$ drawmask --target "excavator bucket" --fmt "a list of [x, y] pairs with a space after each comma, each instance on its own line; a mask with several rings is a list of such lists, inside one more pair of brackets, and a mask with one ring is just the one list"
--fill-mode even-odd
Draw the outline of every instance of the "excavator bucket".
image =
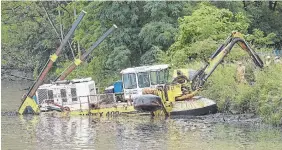
[[20, 115], [25, 114], [39, 114], [40, 112], [39, 106], [37, 104], [33, 99], [27, 96], [25, 100], [24, 101], [24, 102], [19, 109], [19, 111], [18, 111]]

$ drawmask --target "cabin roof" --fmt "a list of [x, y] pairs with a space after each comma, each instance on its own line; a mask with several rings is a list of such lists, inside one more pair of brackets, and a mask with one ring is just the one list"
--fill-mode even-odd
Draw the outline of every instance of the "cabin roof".
[[53, 82], [50, 84], [44, 84], [39, 87], [39, 89], [45, 89], [50, 88], [63, 87], [72, 85], [78, 83], [86, 83], [86, 84], [90, 82], [94, 82], [95, 85], [95, 83], [90, 76], [89, 78], [75, 79], [69, 80], [65, 80]]
[[162, 64], [160, 65], [156, 65], [146, 66], [142, 66], [138, 67], [130, 68], [125, 69], [120, 72], [121, 74], [132, 73], [144, 72], [151, 71], [156, 71], [165, 69], [169, 67], [169, 65], [167, 64]]

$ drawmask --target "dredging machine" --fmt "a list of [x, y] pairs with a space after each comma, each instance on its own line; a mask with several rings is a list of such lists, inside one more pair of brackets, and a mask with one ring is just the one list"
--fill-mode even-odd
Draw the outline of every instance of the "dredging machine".
[[[63, 114], [74, 115], [113, 115], [125, 113], [146, 113], [154, 115], [163, 115], [167, 116], [174, 115], [203, 115], [217, 112], [217, 107], [215, 101], [197, 95], [204, 84], [217, 67], [230, 52], [233, 47], [236, 43], [245, 51], [249, 54], [251, 58], [259, 68], [263, 68], [263, 63], [259, 56], [250, 47], [239, 32], [232, 32], [225, 41], [215, 52], [209, 59], [209, 60], [200, 70], [190, 70], [182, 71], [184, 76], [188, 77], [185, 83], [177, 83], [178, 76], [177, 75], [172, 83], [168, 82], [169, 74], [169, 64], [145, 66], [132, 68], [128, 68], [121, 71], [122, 79], [122, 90], [123, 100], [117, 99], [115, 93], [98, 94], [96, 90], [95, 83], [91, 78], [82, 79], [64, 80], [68, 75], [87, 58], [87, 56], [118, 26], [114, 25], [110, 29], [93, 44], [87, 52], [83, 54], [81, 58], [74, 61], [55, 81], [50, 84], [46, 84], [42, 85], [44, 78], [56, 60], [62, 48], [67, 40], [67, 35], [55, 54], [51, 56], [46, 66], [38, 78], [24, 98], [18, 112], [22, 114], [30, 113], [37, 114], [41, 112], [57, 111]], [[78, 21], [75, 22], [70, 32], [74, 29]], [[83, 18], [83, 11], [78, 20]]]
[[[149, 112], [153, 115], [157, 115], [162, 114], [166, 116], [175, 115], [202, 115], [211, 113], [215, 113], [217, 111], [216, 107], [216, 103], [212, 100], [198, 96], [196, 96], [199, 90], [200, 91], [204, 84], [215, 70], [217, 67], [230, 52], [233, 47], [236, 43], [245, 51], [249, 54], [255, 65], [259, 67], [259, 68], [263, 68], [263, 62], [255, 51], [251, 49], [251, 48], [243, 38], [242, 34], [238, 32], [232, 32], [225, 41], [215, 52], [209, 59], [209, 61], [200, 69], [193, 73], [191, 79], [185, 79], [189, 81], [188, 89], [185, 90], [185, 85], [181, 84], [176, 84], [173, 82], [169, 84], [159, 85], [154, 88], [146, 88], [142, 90], [143, 94], [135, 98], [133, 104], [135, 109], [141, 111]], [[159, 71], [158, 74], [162, 74]], [[175, 80], [178, 80], [176, 76]], [[178, 76], [181, 78], [182, 75]]]
[[[184, 87], [183, 84], [173, 84], [176, 82], [172, 82], [171, 84], [160, 85], [154, 88], [147, 88], [142, 90], [143, 94], [139, 96], [134, 99], [134, 108], [137, 110], [149, 112], [153, 115], [159, 115], [160, 113], [166, 116], [175, 115], [202, 115], [210, 113], [214, 113], [217, 111], [216, 107], [216, 103], [212, 100], [198, 96], [196, 96], [210, 76], [214, 72], [217, 67], [230, 52], [235, 44], [238, 44], [243, 50], [247, 52], [253, 61], [256, 66], [263, 69], [263, 62], [255, 51], [251, 49], [251, 48], [243, 38], [242, 34], [238, 32], [232, 32], [225, 41], [215, 52], [209, 59], [209, 61], [200, 69], [193, 73], [192, 77], [189, 79], [187, 79], [189, 84], [188, 90], [183, 90]], [[177, 80], [177, 77], [174, 79]]]

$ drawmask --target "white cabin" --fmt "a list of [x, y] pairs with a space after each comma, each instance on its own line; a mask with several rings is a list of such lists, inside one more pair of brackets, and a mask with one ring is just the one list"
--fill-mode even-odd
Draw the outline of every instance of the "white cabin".
[[63, 107], [69, 107], [71, 111], [73, 110], [77, 110], [81, 109], [82, 110], [89, 109], [89, 95], [96, 95], [96, 91], [95, 82], [90, 78], [86, 78], [84, 79], [76, 79], [68, 81], [69, 80], [59, 81], [55, 82], [51, 84], [45, 84], [39, 87], [39, 88], [36, 93], [37, 101], [38, 105], [43, 105], [48, 101], [50, 101]]
[[144, 88], [153, 87], [153, 88], [159, 85], [163, 85], [163, 84], [167, 83], [169, 73], [168, 69], [169, 65], [165, 64], [161, 65], [143, 66], [132, 68], [128, 68], [121, 71], [123, 84], [124, 93], [124, 97], [127, 101], [129, 99], [133, 99], [136, 97], [140, 95], [142, 95], [142, 91]]

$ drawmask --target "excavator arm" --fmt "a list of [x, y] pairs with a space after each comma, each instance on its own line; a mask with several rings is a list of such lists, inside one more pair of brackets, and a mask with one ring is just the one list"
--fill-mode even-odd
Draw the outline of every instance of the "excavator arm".
[[232, 32], [232, 34], [225, 40], [224, 44], [222, 44], [210, 58], [208, 62], [200, 69], [196, 72], [192, 79], [191, 88], [194, 91], [202, 87], [207, 80], [217, 67], [230, 52], [235, 44], [238, 44], [243, 50], [247, 52], [257, 67], [263, 68], [263, 62], [255, 51], [251, 49], [251, 48], [243, 38], [241, 33], [237, 32]]
[[[195, 98], [195, 100], [189, 102], [177, 103], [172, 103], [178, 101], [184, 101], [193, 98], [198, 92], [207, 80], [217, 67], [230, 52], [234, 45], [237, 44], [245, 51], [248, 53], [256, 65], [261, 68], [263, 67], [263, 62], [255, 52], [250, 47], [239, 32], [233, 32], [225, 41], [215, 52], [210, 58], [208, 62], [200, 69], [195, 73], [191, 80], [191, 87], [192, 91], [188, 93], [184, 93], [181, 89], [182, 85], [181, 84], [160, 86], [156, 89], [150, 89], [143, 91], [145, 95], [142, 95], [134, 99], [134, 109], [142, 111], [150, 111], [152, 114], [155, 113], [157, 114], [157, 110], [161, 110], [167, 116], [174, 111], [174, 113], [179, 112], [183, 112], [187, 113], [189, 112], [194, 113], [200, 110], [205, 110], [210, 108], [207, 107], [214, 107], [215, 103], [209, 100], [203, 99], [202, 100]], [[202, 105], [199, 107], [194, 107], [194, 106]], [[199, 112], [200, 115], [203, 112]]]

